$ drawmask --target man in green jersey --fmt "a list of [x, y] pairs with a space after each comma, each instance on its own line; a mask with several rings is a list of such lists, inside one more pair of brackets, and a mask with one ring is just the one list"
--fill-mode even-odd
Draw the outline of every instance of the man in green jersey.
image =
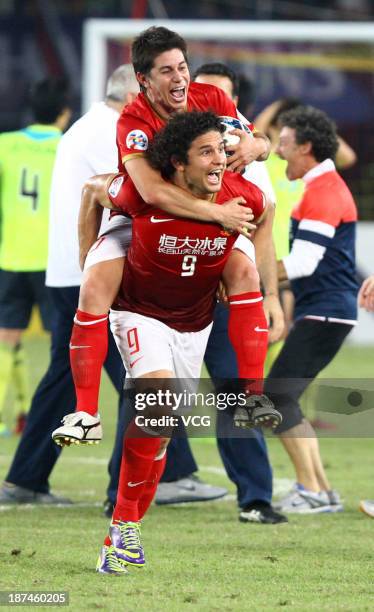
[[20, 419], [28, 407], [27, 379], [21, 345], [21, 335], [28, 325], [33, 305], [38, 303], [44, 328], [49, 329], [50, 307], [45, 282], [45, 272], [47, 261], [49, 207], [50, 184], [57, 144], [70, 119], [71, 113], [67, 85], [64, 79], [49, 78], [37, 83], [31, 93], [31, 107], [35, 122], [22, 130], [0, 134], [0, 364], [0, 436], [8, 432], [2, 420], [2, 411], [7, 388], [11, 380], [14, 384], [17, 409]]

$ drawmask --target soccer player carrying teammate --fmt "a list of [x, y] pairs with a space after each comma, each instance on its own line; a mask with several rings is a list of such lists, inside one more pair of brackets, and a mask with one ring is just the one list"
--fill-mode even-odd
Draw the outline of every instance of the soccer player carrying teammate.
[[[179, 35], [163, 27], [152, 27], [138, 36], [132, 46], [133, 65], [142, 91], [134, 103], [125, 108], [118, 122], [117, 141], [119, 152], [119, 170], [128, 174], [131, 180], [125, 182], [125, 189], [131, 190], [134, 185], [146, 203], [152, 203], [168, 213], [177, 216], [218, 223], [229, 229], [252, 229], [250, 211], [241, 206], [242, 198], [234, 198], [222, 206], [206, 202], [163, 180], [159, 172], [151, 168], [144, 156], [154, 136], [174, 113], [192, 109], [203, 110], [210, 109], [220, 115], [236, 117], [236, 105], [219, 89], [212, 86], [190, 83], [185, 42]], [[52, 435], [62, 444], [72, 441], [87, 442], [90, 438], [98, 440], [102, 437], [100, 420], [97, 414], [98, 394], [102, 364], [106, 354], [107, 334], [106, 326], [107, 312], [117, 293], [122, 277], [123, 259], [114, 254], [117, 259], [101, 262], [87, 269], [82, 286], [71, 342], [74, 347], [82, 347], [71, 351], [71, 362], [77, 395], [77, 413], [66, 417], [63, 425]], [[254, 264], [243, 254], [236, 252], [234, 261], [229, 259], [224, 277], [230, 303], [229, 335], [238, 358], [239, 377], [259, 380], [262, 376], [268, 334], [256, 331], [267, 326], [261, 296], [252, 284]], [[254, 159], [264, 159], [268, 153], [268, 140], [255, 132], [252, 137], [244, 131], [236, 130], [241, 140], [237, 146], [231, 147], [230, 170], [240, 171]], [[276, 260], [271, 253], [266, 257], [268, 264], [263, 280], [265, 291], [273, 296], [269, 304], [269, 318], [282, 317], [277, 295], [277, 282], [274, 265]], [[81, 241], [83, 258], [96, 239], [99, 222], [96, 209], [90, 209], [84, 220], [86, 229]], [[270, 409], [265, 418], [274, 423], [280, 417]], [[103, 239], [93, 246], [97, 254]]]
[[[217, 287], [237, 234], [224, 231], [219, 225], [179, 219], [143, 201], [132, 185], [132, 195], [126, 187], [126, 177], [121, 173], [113, 180], [113, 175], [94, 177], [84, 190], [84, 198], [93, 198], [104, 204], [119, 208], [133, 217], [133, 238], [128, 251], [121, 288], [110, 315], [111, 327], [124, 362], [128, 377], [160, 389], [168, 379], [199, 378], [207, 341], [211, 328]], [[252, 209], [256, 222], [261, 223], [266, 213], [265, 197], [260, 190], [237, 174], [225, 172], [226, 156], [220, 119], [211, 112], [178, 113], [155, 138], [148, 154], [150, 162], [165, 178], [195, 197], [221, 205], [229, 197], [242, 196], [246, 205]], [[164, 466], [166, 447], [171, 432], [157, 434], [158, 427], [142, 432], [135, 417], [126, 430], [117, 500], [108, 536], [105, 541], [97, 568], [101, 573], [124, 573], [127, 565], [140, 567], [144, 565], [144, 553], [139, 539], [140, 523], [153, 498]]]

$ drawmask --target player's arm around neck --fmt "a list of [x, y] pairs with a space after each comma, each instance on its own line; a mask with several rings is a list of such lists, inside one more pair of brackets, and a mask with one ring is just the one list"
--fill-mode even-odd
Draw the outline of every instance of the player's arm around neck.
[[253, 218], [251, 210], [241, 205], [245, 203], [244, 197], [236, 197], [222, 205], [218, 205], [206, 200], [196, 198], [188, 192], [162, 179], [159, 172], [151, 168], [147, 160], [141, 156], [126, 161], [126, 170], [133, 181], [137, 190], [145, 202], [178, 217], [190, 218], [199, 221], [205, 221], [219, 224], [230, 230], [243, 232], [243, 228], [251, 231], [255, 227], [250, 222]]
[[80, 265], [82, 269], [88, 252], [91, 247], [97, 239], [102, 219], [103, 207], [114, 208], [108, 196], [107, 189], [115, 174], [107, 174], [92, 177], [85, 183], [82, 191], [81, 204], [79, 213], [78, 226], [80, 261]]

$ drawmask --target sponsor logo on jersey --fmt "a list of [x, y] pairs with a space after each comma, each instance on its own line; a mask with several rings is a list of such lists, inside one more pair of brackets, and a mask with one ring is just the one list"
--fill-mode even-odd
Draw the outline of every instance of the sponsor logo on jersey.
[[227, 245], [227, 237], [219, 237], [211, 238], [207, 237], [203, 238], [194, 238], [187, 236], [183, 238], [172, 235], [162, 234], [159, 239], [159, 243], [158, 252], [168, 255], [192, 255], [215, 256], [220, 256], [224, 255]]
[[126, 142], [127, 149], [131, 149], [143, 151], [147, 150], [148, 146], [148, 138], [146, 134], [141, 130], [134, 129], [127, 135]]
[[119, 176], [114, 179], [111, 184], [108, 190], [109, 195], [113, 198], [115, 198], [118, 194], [122, 185], [124, 180], [124, 176]]

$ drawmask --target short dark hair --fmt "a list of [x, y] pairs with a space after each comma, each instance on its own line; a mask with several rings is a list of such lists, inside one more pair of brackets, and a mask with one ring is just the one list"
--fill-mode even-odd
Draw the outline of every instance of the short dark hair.
[[188, 164], [188, 151], [196, 138], [210, 131], [216, 131], [223, 134], [225, 128], [218, 116], [211, 112], [192, 111], [175, 114], [161, 131], [156, 134], [147, 153], [149, 161], [154, 168], [160, 171], [164, 178], [169, 178], [174, 175], [175, 169], [172, 160]]
[[224, 64], [217, 62], [212, 63], [207, 63], [203, 65], [196, 69], [193, 76], [193, 81], [200, 75], [213, 75], [227, 77], [231, 81], [232, 85], [232, 92], [234, 96], [239, 96], [239, 80], [238, 76], [234, 71]]
[[45, 124], [53, 124], [64, 109], [71, 108], [71, 100], [68, 82], [64, 77], [50, 77], [37, 82], [31, 89], [29, 99], [31, 108], [35, 119], [38, 123]]
[[132, 44], [132, 61], [135, 73], [139, 73], [147, 75], [153, 67], [155, 58], [162, 53], [176, 48], [181, 50], [187, 63], [188, 60], [187, 53], [187, 45], [184, 39], [178, 34], [164, 27], [152, 26], [138, 35], [134, 40]]
[[312, 147], [312, 153], [317, 162], [321, 162], [328, 158], [334, 159], [338, 148], [338, 142], [335, 123], [322, 111], [311, 106], [299, 106], [294, 109], [283, 113], [279, 117], [280, 124], [291, 128], [295, 130], [295, 136], [297, 144], [302, 144], [310, 141]]

